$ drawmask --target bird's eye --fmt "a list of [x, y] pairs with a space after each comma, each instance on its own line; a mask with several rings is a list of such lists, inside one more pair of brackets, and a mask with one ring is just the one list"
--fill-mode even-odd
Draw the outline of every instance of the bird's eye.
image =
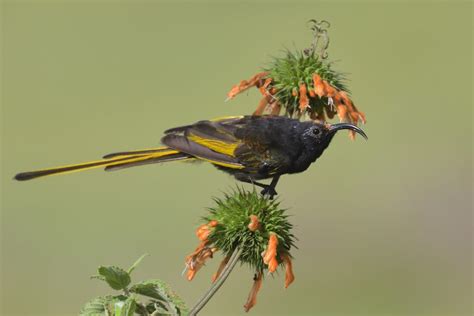
[[318, 135], [320, 134], [320, 130], [318, 128], [314, 128], [312, 131], [313, 135], [317, 136]]

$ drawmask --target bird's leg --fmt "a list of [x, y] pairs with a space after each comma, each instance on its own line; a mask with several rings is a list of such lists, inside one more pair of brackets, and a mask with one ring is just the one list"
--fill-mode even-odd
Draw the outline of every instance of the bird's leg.
[[[240, 180], [240, 181], [252, 184], [260, 187], [264, 189], [261, 192], [262, 195], [269, 195], [272, 200], [273, 196], [277, 194], [274, 189], [271, 188], [271, 184], [269, 185], [254, 181], [250, 179], [244, 178], [238, 180]], [[273, 184], [273, 179], [272, 182]], [[275, 184], [276, 186], [276, 183]]]
[[279, 180], [280, 176], [281, 175], [274, 176], [271, 182], [270, 185], [260, 185], [264, 188], [261, 192], [261, 193], [263, 196], [267, 196], [268, 195], [270, 199], [273, 199], [275, 195], [277, 195], [275, 188]]

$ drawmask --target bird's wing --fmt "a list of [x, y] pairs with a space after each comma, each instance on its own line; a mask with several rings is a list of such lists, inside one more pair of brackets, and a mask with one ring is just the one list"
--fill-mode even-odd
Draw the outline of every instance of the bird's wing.
[[270, 176], [280, 173], [284, 173], [286, 168], [291, 164], [293, 156], [292, 150], [289, 150], [288, 142], [294, 144], [295, 140], [291, 139], [292, 121], [287, 118], [278, 116], [244, 116], [239, 119], [229, 120], [219, 122], [222, 128], [233, 134], [235, 138], [240, 141], [240, 145], [235, 149], [234, 154], [239, 161], [246, 166], [247, 170]]
[[164, 144], [170, 147], [221, 166], [244, 170], [250, 173], [261, 173], [269, 176], [281, 172], [288, 163], [289, 156], [284, 154], [269, 135], [273, 131], [268, 122], [273, 121], [273, 117], [261, 119], [250, 116], [237, 116], [235, 117], [228, 117], [207, 121], [201, 121], [194, 124], [175, 128], [166, 131], [167, 135], [161, 140]]
[[162, 143], [172, 148], [220, 166], [235, 169], [242, 169], [246, 167], [236, 158], [235, 153], [236, 149], [242, 144], [241, 140], [237, 139], [231, 131], [222, 127], [221, 122], [231, 120], [229, 117], [221, 120], [209, 121], [201, 121], [194, 124], [175, 128], [165, 131], [166, 135], [162, 139]]

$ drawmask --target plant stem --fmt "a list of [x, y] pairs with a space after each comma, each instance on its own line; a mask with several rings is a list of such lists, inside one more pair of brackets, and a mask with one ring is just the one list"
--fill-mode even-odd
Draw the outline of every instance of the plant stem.
[[211, 287], [204, 295], [196, 304], [189, 313], [189, 316], [196, 316], [200, 311], [208, 302], [212, 297], [219, 289], [223, 284], [235, 266], [238, 261], [241, 253], [241, 249], [238, 245], [234, 250], [227, 264], [219, 277], [214, 283]]

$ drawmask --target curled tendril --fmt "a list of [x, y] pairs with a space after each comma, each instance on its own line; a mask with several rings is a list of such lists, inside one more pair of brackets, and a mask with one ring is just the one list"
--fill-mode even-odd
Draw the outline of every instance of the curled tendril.
[[330, 42], [327, 29], [330, 27], [330, 23], [325, 20], [318, 21], [314, 19], [312, 19], [307, 22], [310, 24], [310, 28], [313, 32], [313, 39], [311, 45], [311, 47], [305, 50], [305, 54], [309, 56], [313, 54], [313, 53], [317, 53], [321, 59], [326, 59], [328, 56], [327, 50]]

